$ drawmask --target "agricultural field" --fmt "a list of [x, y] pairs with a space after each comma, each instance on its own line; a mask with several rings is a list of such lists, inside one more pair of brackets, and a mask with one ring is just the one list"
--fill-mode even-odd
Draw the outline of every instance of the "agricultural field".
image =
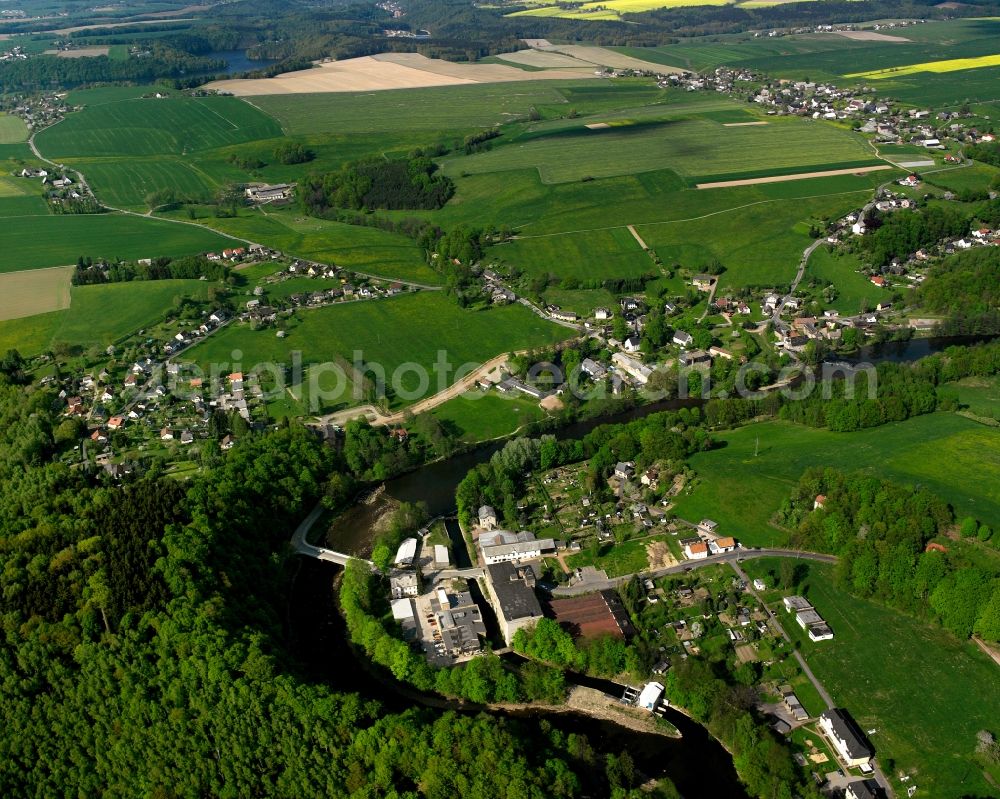
[[18, 220], [18, 235], [10, 237], [0, 255], [0, 273], [45, 267], [75, 264], [80, 256], [134, 259], [149, 257], [188, 255], [233, 246], [233, 240], [205, 228], [176, 224], [160, 220], [116, 214], [95, 215], [60, 215], [24, 217]]
[[10, 115], [4, 113], [0, 113], [0, 144], [12, 144], [25, 141], [28, 137], [28, 131], [23, 121], [18, 117]]
[[[194, 280], [162, 280], [73, 287], [68, 292], [69, 300], [64, 310], [0, 321], [0, 352], [14, 347], [26, 356], [40, 353], [60, 343], [83, 347], [98, 346], [102, 348], [160, 320], [173, 306], [176, 299], [183, 297], [207, 299], [209, 286], [206, 282]], [[36, 270], [25, 275], [47, 275], [57, 270]], [[15, 275], [0, 275], [0, 288], [4, 281]], [[64, 290], [60, 287], [50, 289], [54, 295]], [[69, 274], [64, 275], [68, 284]]]
[[[809, 666], [839, 705], [849, 710], [864, 730], [877, 730], [870, 736], [882, 765], [891, 759], [894, 779], [900, 771], [910, 775], [908, 784], [893, 780], [898, 796], [910, 785], [917, 785], [921, 794], [946, 799], [991, 795], [994, 790], [972, 759], [978, 730], [993, 728], [1000, 715], [1000, 693], [982, 689], [996, 683], [997, 666], [970, 641], [963, 641], [930, 624], [869, 601], [856, 598], [836, 586], [832, 565], [802, 562], [808, 570], [805, 594], [836, 633], [832, 641], [812, 643], [782, 610], [777, 611], [786, 630], [796, 639]], [[748, 561], [744, 567], [750, 576], [759, 576], [777, 568], [775, 561]]]
[[[543, 183], [560, 183], [670, 169], [691, 182], [824, 170], [878, 163], [864, 140], [842, 129], [818, 121], [795, 119], [771, 119], [766, 126], [725, 127], [723, 122], [696, 116], [677, 119], [665, 113], [661, 119], [615, 120], [613, 125], [591, 116], [565, 125], [559, 130], [543, 131], [528, 141], [445, 162], [446, 174], [476, 174], [530, 168], [537, 169]], [[734, 102], [730, 110], [744, 112]], [[598, 129], [587, 126], [596, 124], [609, 125]]]
[[194, 152], [261, 139], [280, 137], [281, 130], [275, 121], [249, 104], [232, 97], [133, 99], [94, 105], [67, 117], [60, 123], [39, 133], [36, 142], [41, 152], [54, 160], [85, 159], [99, 157], [121, 158], [160, 155], [187, 155]]
[[[341, 356], [353, 364], [356, 356], [366, 364], [380, 365], [385, 371], [388, 385], [396, 373], [399, 388], [420, 398], [436, 393], [451, 384], [455, 369], [466, 363], [481, 363], [503, 352], [553, 343], [567, 337], [566, 329], [542, 320], [522, 306], [516, 305], [476, 312], [463, 310], [440, 292], [426, 292], [389, 299], [348, 303], [333, 307], [299, 311], [283, 325], [287, 338], [277, 338], [273, 329], [255, 331], [244, 325], [230, 326], [188, 352], [185, 358], [208, 372], [212, 363], [232, 362], [235, 349], [241, 352], [244, 369], [263, 362], [292, 364], [292, 352], [300, 352], [303, 365], [331, 362]], [[453, 368], [441, 376], [430, 371], [442, 352]], [[415, 372], [419, 368], [427, 370], [429, 380], [424, 386]], [[394, 398], [395, 408], [406, 403]]]
[[426, 263], [423, 251], [408, 237], [374, 228], [361, 227], [304, 216], [294, 209], [274, 210], [265, 213], [257, 210], [247, 210], [232, 218], [198, 217], [198, 222], [226, 234], [266, 244], [290, 255], [312, 259], [368, 274], [411, 281], [428, 285], [439, 285], [442, 277]]
[[751, 547], [783, 543], [787, 535], [770, 524], [772, 516], [793, 489], [804, 470], [812, 466], [829, 466], [844, 470], [866, 470], [908, 484], [919, 484], [933, 491], [955, 506], [958, 515], [972, 515], [995, 528], [1000, 524], [1000, 432], [954, 414], [936, 413], [853, 433], [837, 433], [780, 421], [751, 425], [719, 435], [724, 447], [692, 456], [689, 463], [697, 475], [696, 485], [679, 496], [674, 511], [684, 519], [716, 518], [722, 528]]
[[49, 213], [48, 206], [41, 194], [41, 187], [39, 181], [16, 177], [0, 176], [0, 218], [35, 215], [45, 215]]
[[54, 268], [4, 273], [0, 274], [0, 321], [23, 318], [66, 309], [70, 304], [70, 280], [75, 267], [56, 267]]
[[192, 202], [210, 200], [218, 186], [212, 178], [199, 170], [190, 160], [172, 157], [150, 157], [139, 159], [115, 159], [109, 158], [99, 161], [81, 161], [73, 163], [86, 177], [95, 194], [104, 202], [113, 207], [134, 210], [145, 210], [148, 206], [145, 200], [150, 193], [168, 191], [173, 192], [175, 196]]

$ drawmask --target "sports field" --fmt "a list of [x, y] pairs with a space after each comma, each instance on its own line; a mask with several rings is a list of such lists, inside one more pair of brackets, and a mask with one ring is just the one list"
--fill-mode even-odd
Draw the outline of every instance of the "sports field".
[[21, 142], [27, 140], [28, 136], [28, 131], [23, 121], [18, 117], [3, 113], [0, 113], [0, 144], [9, 144]]
[[17, 235], [5, 237], [4, 248], [0, 256], [0, 272], [12, 272], [27, 269], [75, 264], [79, 256], [134, 259], [147, 257], [188, 255], [232, 246], [233, 240], [201, 227], [170, 223], [165, 221], [118, 214], [62, 215], [21, 217], [16, 220]]
[[545, 413], [535, 401], [519, 397], [513, 397], [490, 392], [467, 397], [461, 396], [450, 400], [434, 409], [432, 413], [442, 424], [447, 431], [467, 441], [482, 441], [511, 434], [527, 423], [544, 418]]
[[726, 531], [752, 547], [783, 542], [785, 534], [771, 526], [770, 518], [789, 494], [807, 467], [830, 466], [845, 470], [863, 469], [905, 484], [921, 484], [954, 505], [958, 516], [972, 515], [996, 529], [1000, 522], [1000, 432], [954, 414], [937, 413], [854, 433], [837, 433], [784, 422], [768, 422], [744, 427], [718, 436], [726, 445], [720, 449], [694, 455], [689, 462], [698, 476], [693, 489], [679, 497], [675, 510], [683, 519], [715, 518]]
[[[298, 312], [287, 325], [287, 338], [277, 339], [273, 329], [254, 331], [244, 325], [230, 326], [188, 352], [185, 357], [207, 371], [212, 363], [233, 362], [232, 352], [239, 349], [245, 369], [262, 362], [292, 364], [294, 352], [300, 352], [303, 365], [330, 362], [339, 356], [353, 363], [356, 355], [366, 364], [376, 364], [384, 368], [389, 384], [396, 373], [399, 387], [423, 397], [436, 393], [454, 382], [454, 369], [468, 363], [478, 364], [507, 351], [549, 344], [569, 336], [566, 329], [542, 320], [522, 306], [516, 305], [476, 312], [461, 310], [454, 301], [438, 292], [426, 292], [382, 300], [347, 303], [339, 306]], [[432, 373], [433, 366], [442, 353], [452, 368]], [[416, 370], [427, 370], [428, 382], [423, 386]], [[394, 400], [395, 407], [406, 403]]]
[[[831, 694], [838, 706], [847, 708], [865, 731], [872, 730], [871, 739], [883, 768], [889, 760], [896, 796], [903, 796], [908, 786], [917, 785], [920, 794], [941, 799], [994, 796], [994, 790], [972, 758], [979, 729], [993, 729], [1000, 714], [1000, 692], [983, 688], [996, 684], [998, 667], [970, 641], [963, 641], [927, 622], [850, 595], [837, 586], [832, 565], [802, 562], [807, 571], [806, 596], [835, 632], [834, 640], [813, 643], [777, 604], [776, 610], [786, 630], [792, 635], [811, 669]], [[751, 577], [778, 570], [776, 560], [747, 561], [744, 567]], [[906, 783], [898, 782], [899, 771], [910, 776]]]

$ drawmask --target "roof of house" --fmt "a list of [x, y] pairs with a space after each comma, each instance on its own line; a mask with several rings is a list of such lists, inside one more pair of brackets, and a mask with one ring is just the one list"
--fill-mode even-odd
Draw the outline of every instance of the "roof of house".
[[707, 552], [708, 550], [707, 544], [703, 542], [693, 543], [694, 544], [687, 545], [687, 548], [690, 553], [698, 553]]
[[874, 756], [874, 749], [867, 740], [855, 721], [846, 710], [835, 708], [824, 711], [821, 715], [821, 719], [826, 719], [836, 735], [844, 743], [844, 747], [848, 755], [853, 759]]
[[396, 553], [395, 562], [398, 563], [412, 561], [416, 553], [417, 539], [411, 537], [404, 540], [400, 545]]
[[853, 799], [879, 799], [884, 795], [877, 781], [870, 779], [868, 780], [859, 780], [849, 783], [847, 787], [847, 796]]
[[391, 608], [394, 619], [402, 621], [415, 618], [414, 604], [411, 598], [401, 598], [391, 602]]
[[533, 589], [525, 581], [522, 577], [525, 567], [518, 567], [510, 563], [499, 563], [486, 566], [486, 569], [499, 605], [498, 609], [507, 620], [542, 616], [542, 609]]
[[735, 547], [736, 543], [734, 537], [721, 537], [716, 540], [717, 546], [722, 547]]
[[492, 506], [484, 505], [479, 508], [478, 515], [482, 518], [486, 516], [496, 516], [496, 512]]

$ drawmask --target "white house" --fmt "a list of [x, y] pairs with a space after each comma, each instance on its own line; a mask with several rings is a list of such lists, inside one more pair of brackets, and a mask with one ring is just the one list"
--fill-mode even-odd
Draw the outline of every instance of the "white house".
[[829, 741], [842, 761], [849, 767], [857, 767], [868, 764], [875, 753], [873, 748], [864, 736], [854, 719], [844, 710], [835, 708], [824, 711], [819, 718], [819, 728], [822, 733]]
[[672, 341], [675, 344], [682, 347], [690, 346], [693, 342], [693, 337], [685, 331], [676, 331], [673, 336]]

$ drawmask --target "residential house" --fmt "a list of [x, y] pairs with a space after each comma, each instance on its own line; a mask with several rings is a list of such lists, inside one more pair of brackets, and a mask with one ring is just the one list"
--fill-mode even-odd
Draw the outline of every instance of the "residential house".
[[585, 358], [580, 365], [580, 371], [589, 376], [592, 380], [596, 381], [604, 379], [607, 375], [607, 370], [604, 366], [590, 358]]
[[885, 795], [877, 781], [873, 779], [866, 779], [864, 780], [859, 780], [849, 783], [845, 791], [845, 799], [882, 799]]
[[497, 526], [498, 522], [496, 511], [492, 506], [485, 505], [480, 507], [478, 512], [479, 520], [479, 526], [487, 530], [492, 530]]
[[638, 352], [641, 347], [641, 340], [638, 336], [632, 335], [625, 339], [623, 344], [623, 348], [626, 352], [633, 353]]
[[713, 276], [705, 274], [698, 274], [693, 277], [692, 281], [692, 285], [700, 291], [710, 291], [715, 281]]
[[594, 310], [594, 318], [599, 321], [603, 321], [611, 319], [613, 315], [612, 311], [609, 308], [600, 307]]
[[183, 430], [180, 436], [180, 443], [184, 445], [188, 445], [194, 443], [194, 436], [192, 432], [188, 430]]
[[685, 556], [689, 559], [694, 560], [698, 560], [707, 558], [709, 553], [707, 544], [700, 539], [682, 542]]
[[700, 349], [696, 349], [681, 353], [678, 360], [681, 367], [690, 367], [710, 365], [712, 359], [708, 352]]
[[833, 708], [825, 711], [820, 715], [818, 726], [820, 730], [829, 741], [842, 761], [849, 767], [857, 767], [868, 764], [876, 752], [864, 735], [856, 722], [846, 710]]
[[390, 590], [392, 599], [399, 599], [405, 597], [416, 597], [419, 593], [419, 582], [417, 573], [414, 571], [393, 571], [390, 576]]
[[697, 525], [699, 532], [709, 535], [715, 535], [719, 524], [713, 520], [705, 518], [700, 521]]
[[507, 562], [535, 559], [555, 552], [556, 547], [554, 539], [536, 539], [532, 533], [525, 531], [518, 533], [500, 530], [496, 530], [481, 534], [478, 541], [483, 561], [488, 565]]
[[615, 465], [614, 476], [620, 480], [629, 480], [634, 476], [635, 470], [635, 464], [632, 462], [620, 462]]
[[685, 331], [678, 330], [674, 334], [672, 340], [673, 343], [681, 347], [689, 347], [693, 342], [693, 337]]
[[117, 415], [110, 418], [107, 425], [109, 430], [116, 430], [120, 429], [124, 426], [125, 420], [123, 416]]

